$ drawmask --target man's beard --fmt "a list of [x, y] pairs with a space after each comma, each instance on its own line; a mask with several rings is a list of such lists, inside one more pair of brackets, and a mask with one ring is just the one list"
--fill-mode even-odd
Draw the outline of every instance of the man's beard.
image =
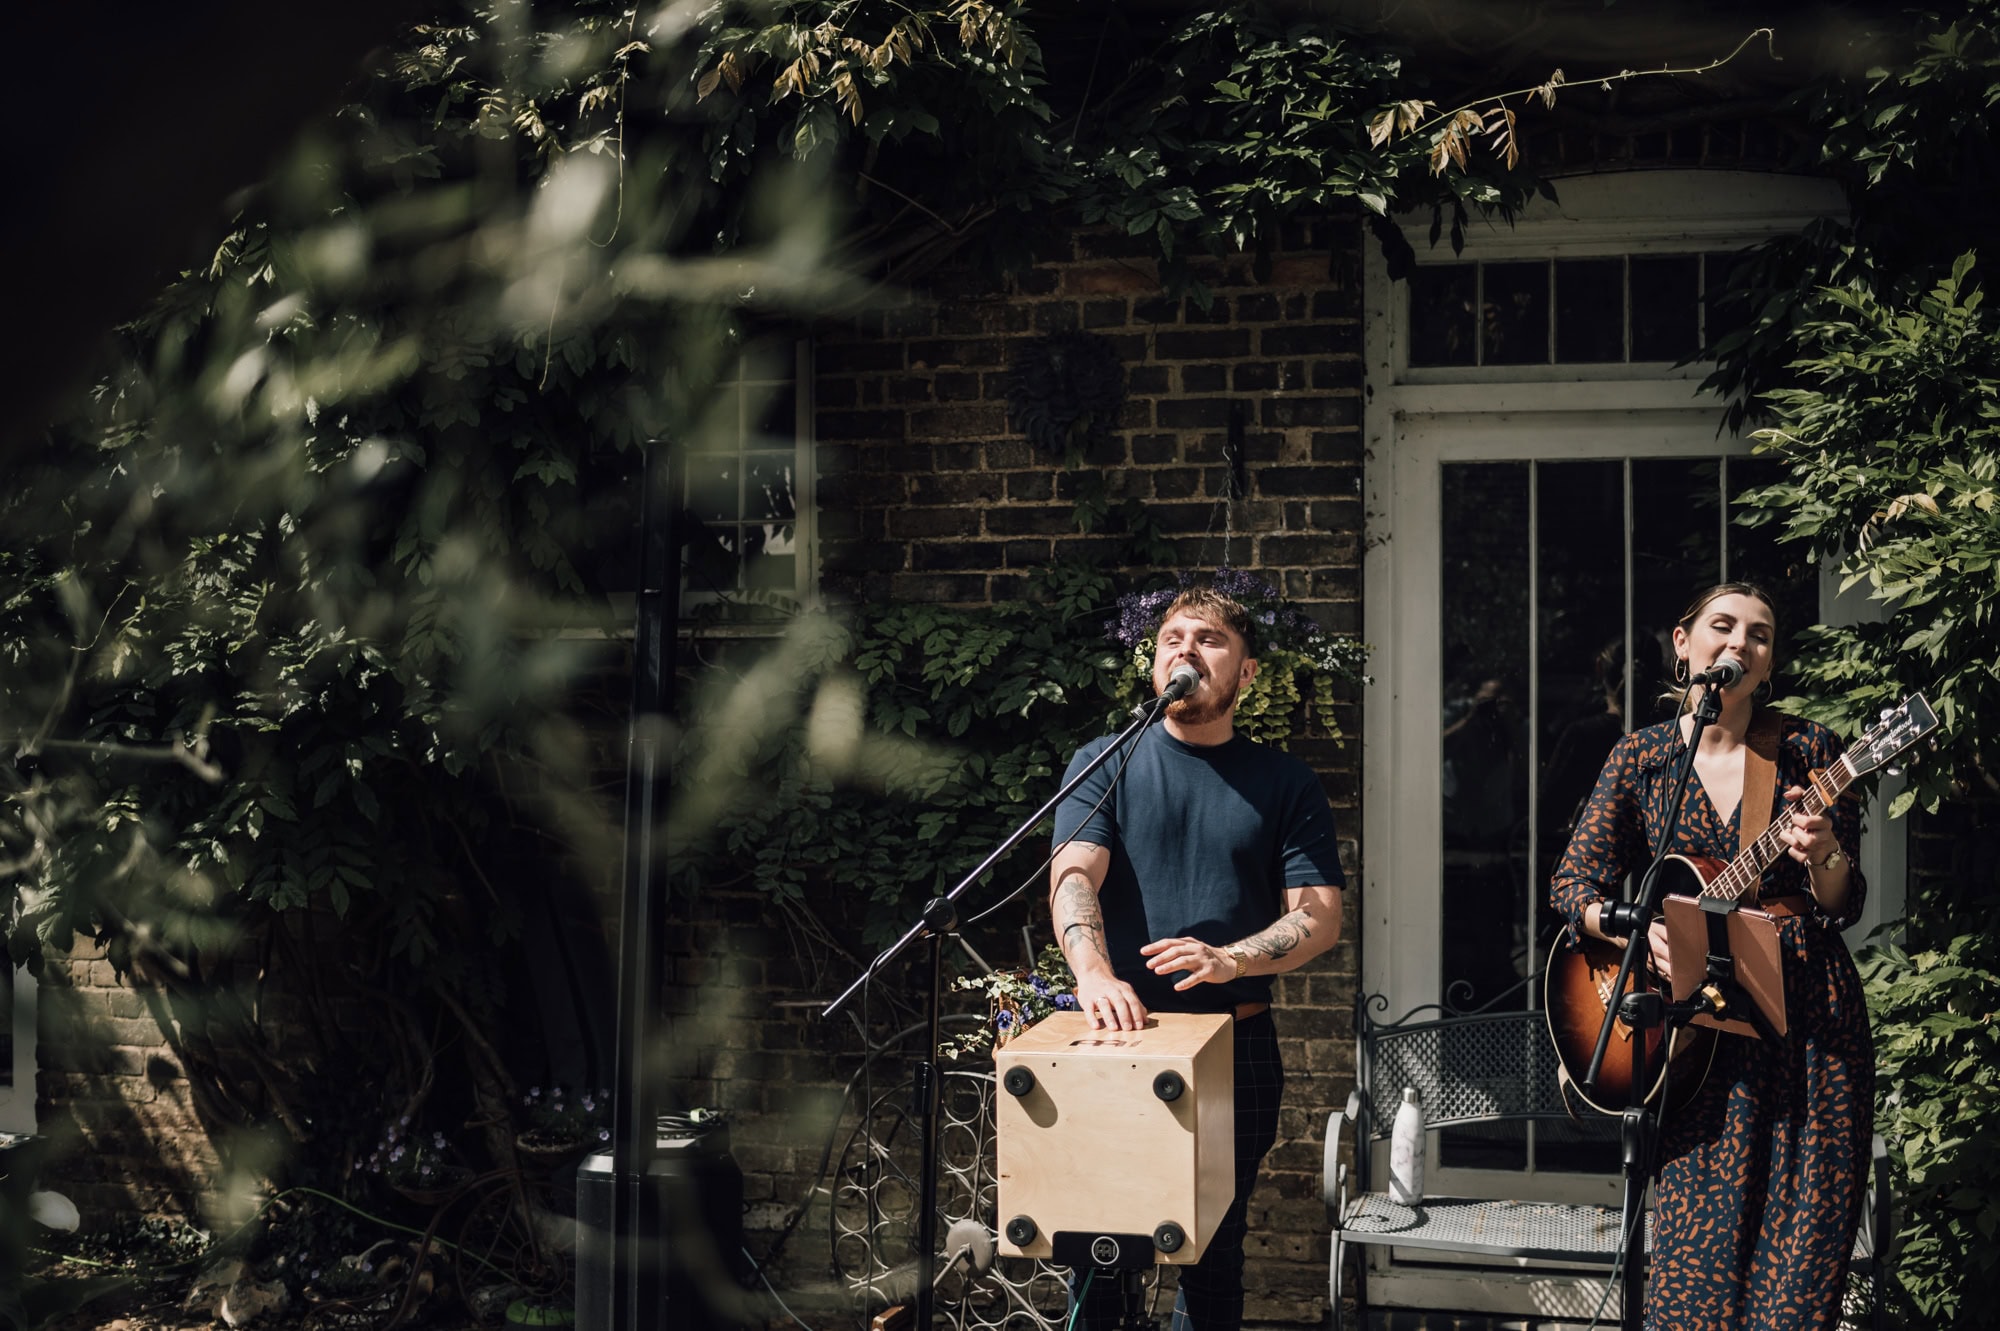
[[1168, 705], [1167, 716], [1182, 725], [1204, 725], [1224, 718], [1234, 706], [1239, 692], [1239, 685], [1232, 680], [1225, 689], [1212, 677], [1208, 682], [1213, 686], [1209, 695], [1204, 696], [1200, 690]]

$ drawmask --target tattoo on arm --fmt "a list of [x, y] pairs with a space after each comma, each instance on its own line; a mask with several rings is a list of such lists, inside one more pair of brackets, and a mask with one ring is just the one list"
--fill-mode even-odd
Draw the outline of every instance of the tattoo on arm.
[[1064, 875], [1055, 888], [1052, 904], [1052, 917], [1059, 930], [1059, 942], [1065, 953], [1070, 949], [1072, 932], [1081, 932], [1080, 944], [1102, 959], [1109, 961], [1104, 935], [1103, 919], [1097, 893], [1082, 870], [1075, 869]]
[[1290, 912], [1263, 930], [1247, 937], [1237, 944], [1254, 954], [1277, 960], [1286, 956], [1296, 949], [1312, 935], [1312, 916], [1301, 907]]

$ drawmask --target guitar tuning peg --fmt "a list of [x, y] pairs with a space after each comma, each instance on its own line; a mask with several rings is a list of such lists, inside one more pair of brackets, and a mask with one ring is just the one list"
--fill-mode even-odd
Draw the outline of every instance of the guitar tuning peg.
[[1879, 714], [1879, 720], [1885, 722], [1892, 720], [1896, 715], [1896, 708], [1883, 708]]
[[1901, 764], [1891, 764], [1884, 768], [1886, 776], [1895, 777], [1899, 777], [1903, 775], [1904, 769]]

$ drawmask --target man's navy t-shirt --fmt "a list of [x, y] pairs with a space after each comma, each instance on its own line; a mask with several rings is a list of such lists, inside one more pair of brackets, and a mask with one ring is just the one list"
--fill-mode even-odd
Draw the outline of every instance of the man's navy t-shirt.
[[[1157, 725], [1143, 732], [1115, 789], [1093, 816], [1089, 812], [1110, 787], [1121, 760], [1114, 756], [1057, 808], [1054, 843], [1075, 839], [1110, 848], [1113, 857], [1099, 896], [1112, 966], [1148, 1009], [1168, 1011], [1227, 1011], [1244, 1002], [1270, 1001], [1271, 976], [1255, 976], [1173, 992], [1178, 976], [1156, 976], [1147, 969], [1139, 947], [1164, 938], [1191, 937], [1222, 947], [1264, 929], [1284, 913], [1284, 888], [1343, 884], [1332, 814], [1317, 778], [1303, 762], [1239, 735], [1218, 746], [1184, 744]], [[1069, 763], [1072, 775], [1110, 744], [1107, 737], [1084, 746]]]

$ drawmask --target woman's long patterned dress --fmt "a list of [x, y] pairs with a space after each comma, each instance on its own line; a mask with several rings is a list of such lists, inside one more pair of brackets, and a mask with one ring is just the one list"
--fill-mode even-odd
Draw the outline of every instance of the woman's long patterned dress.
[[[1861, 981], [1838, 931], [1859, 918], [1866, 886], [1855, 866], [1844, 908], [1837, 917], [1819, 910], [1779, 921], [1789, 1030], [1780, 1050], [1748, 1037], [1721, 1034], [1712, 1070], [1691, 1104], [1665, 1117], [1646, 1318], [1651, 1331], [1714, 1331], [1720, 1327], [1775, 1331], [1835, 1327], [1865, 1188], [1872, 1127], [1874, 1067]], [[1616, 898], [1625, 875], [1644, 873], [1668, 814], [1674, 777], [1684, 746], [1676, 721], [1627, 734], [1612, 750], [1551, 885], [1551, 903], [1576, 931], [1588, 903]], [[1841, 748], [1825, 726], [1786, 717], [1782, 728], [1773, 816], [1783, 807], [1782, 791], [1837, 760]], [[1691, 775], [1674, 848], [1730, 861], [1738, 852], [1738, 811], [1723, 820]], [[1809, 892], [1805, 867], [1786, 854], [1764, 876], [1764, 897]], [[1852, 863], [1858, 851], [1860, 813], [1851, 793], [1830, 811], [1834, 835]]]

